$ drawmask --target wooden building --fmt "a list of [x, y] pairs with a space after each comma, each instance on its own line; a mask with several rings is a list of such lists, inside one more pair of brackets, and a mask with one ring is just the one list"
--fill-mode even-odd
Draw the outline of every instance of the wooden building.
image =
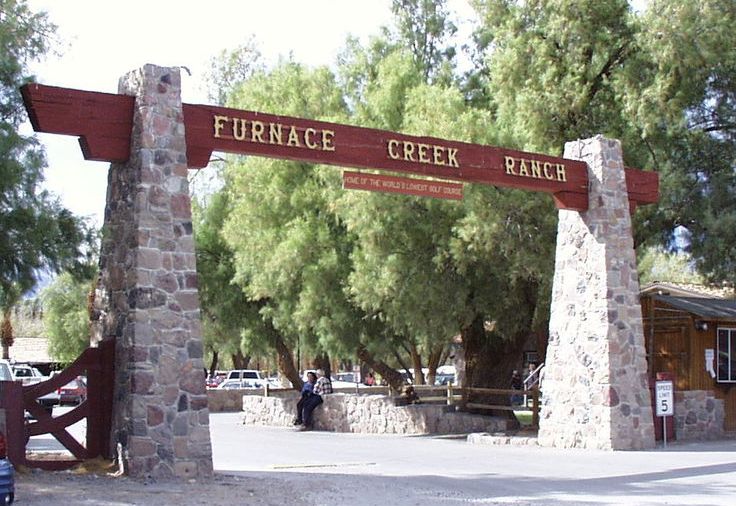
[[642, 289], [641, 300], [650, 379], [654, 381], [658, 373], [673, 373], [676, 392], [692, 391], [712, 393], [715, 398], [723, 400], [723, 430], [736, 432], [736, 301], [732, 290], [717, 290], [689, 285], [655, 283]]

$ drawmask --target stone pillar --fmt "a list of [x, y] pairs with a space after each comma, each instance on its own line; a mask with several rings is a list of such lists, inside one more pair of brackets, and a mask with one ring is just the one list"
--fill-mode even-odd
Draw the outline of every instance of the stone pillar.
[[585, 212], [559, 210], [559, 217], [548, 348], [542, 386], [543, 395], [538, 441], [541, 446], [628, 450], [652, 448], [655, 444], [639, 294], [639, 288], [623, 162], [620, 142], [599, 137], [566, 143], [564, 158], [583, 160], [589, 164], [589, 209]]
[[127, 453], [127, 471], [132, 476], [203, 478], [212, 476], [212, 455], [209, 428], [209, 415], [205, 385], [195, 257], [187, 176], [186, 146], [180, 90], [181, 86], [179, 69], [147, 65], [121, 78], [118, 92], [136, 97], [130, 159], [124, 164], [112, 164], [110, 168], [101, 257], [102, 332], [104, 337], [116, 337], [116, 362], [112, 444], [122, 443]]

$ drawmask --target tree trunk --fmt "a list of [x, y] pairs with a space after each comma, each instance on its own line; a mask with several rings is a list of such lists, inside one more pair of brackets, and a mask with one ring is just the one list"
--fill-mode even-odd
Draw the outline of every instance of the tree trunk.
[[[520, 368], [524, 347], [528, 337], [526, 333], [520, 333], [510, 339], [503, 339], [499, 336], [487, 336], [483, 327], [482, 319], [478, 316], [469, 327], [463, 330], [462, 337], [465, 349], [466, 371], [465, 386], [471, 387], [510, 389], [510, 381], [513, 370]], [[463, 402], [483, 402], [500, 405], [510, 405], [510, 396], [481, 396], [464, 392]], [[518, 423], [512, 411], [505, 411], [504, 413], [518, 428]]]
[[314, 358], [313, 364], [315, 368], [323, 370], [325, 376], [331, 379], [331, 366], [329, 356], [326, 352]]
[[383, 377], [391, 388], [397, 392], [402, 392], [404, 384], [403, 379], [400, 373], [382, 361], [376, 360], [363, 344], [359, 344], [357, 351], [357, 355], [359, 359], [369, 365], [372, 369]]
[[251, 359], [251, 355], [244, 355], [240, 349], [234, 354], [232, 354], [233, 369], [247, 369], [249, 365]]
[[480, 364], [485, 361], [482, 356], [485, 338], [485, 332], [483, 324], [483, 317], [477, 314], [475, 318], [468, 327], [461, 329], [462, 346], [463, 346], [465, 361], [465, 370], [463, 387], [479, 386], [476, 381], [476, 372]]
[[214, 377], [214, 376], [216, 372], [219, 359], [219, 353], [217, 350], [213, 350], [212, 360], [210, 365], [209, 372], [210, 377]]
[[417, 348], [416, 343], [412, 340], [410, 343], [410, 349], [412, 361], [414, 372], [414, 384], [419, 385], [425, 385], [425, 379], [423, 371], [421, 356]]
[[272, 340], [277, 352], [278, 367], [281, 372], [291, 383], [294, 389], [301, 392], [303, 382], [298, 371], [295, 366], [292, 354], [280, 333], [271, 326], [272, 334]]
[[440, 360], [443, 355], [443, 351], [448, 347], [444, 345], [438, 345], [433, 349], [431, 350], [428, 361], [428, 367], [427, 384], [434, 385], [435, 383], [437, 369], [440, 363]]
[[2, 343], [2, 358], [7, 360], [9, 358], [9, 349], [13, 344], [13, 329], [11, 321], [11, 315], [12, 307], [5, 307], [3, 310], [3, 320], [0, 329], [0, 339]]
[[409, 368], [403, 360], [400, 354], [397, 350], [393, 350], [394, 354], [397, 361], [401, 367], [405, 370], [407, 375], [409, 379], [413, 380], [413, 377], [409, 371]]

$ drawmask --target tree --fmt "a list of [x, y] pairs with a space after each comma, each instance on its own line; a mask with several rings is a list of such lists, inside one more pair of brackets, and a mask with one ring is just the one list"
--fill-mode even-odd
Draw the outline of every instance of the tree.
[[23, 0], [3, 0], [0, 4], [0, 44], [3, 48], [3, 57], [0, 61], [0, 305], [3, 309], [3, 357], [8, 358], [8, 348], [12, 343], [12, 327], [9, 320], [10, 308], [30, 289], [35, 285], [42, 270], [47, 269], [58, 272], [74, 263], [80, 255], [79, 246], [85, 237], [78, 220], [52, 196], [41, 188], [45, 163], [43, 151], [35, 138], [20, 135], [18, 127], [25, 118], [19, 87], [32, 79], [28, 74], [28, 63], [49, 51], [49, 39], [55, 28], [42, 13], [32, 13]]
[[408, 49], [421, 73], [425, 82], [449, 84], [453, 79], [453, 68], [456, 49], [448, 40], [457, 32], [457, 28], [450, 18], [450, 13], [447, 8], [446, 0], [392, 0], [392, 11], [396, 18], [398, 33], [399, 44]]
[[209, 98], [219, 105], [224, 105], [232, 94], [235, 88], [250, 77], [254, 72], [262, 71], [261, 55], [253, 36], [234, 50], [223, 50], [215, 57], [210, 60], [210, 65], [205, 77]]
[[[228, 189], [233, 209], [224, 226], [223, 237], [234, 252], [235, 280], [250, 300], [260, 303], [260, 316], [272, 329], [264, 336], [272, 338], [281, 357], [284, 349], [311, 349], [314, 358], [328, 350], [327, 342], [339, 343], [338, 336], [348, 334], [346, 326], [354, 321], [354, 313], [343, 292], [348, 247], [342, 225], [330, 217], [330, 198], [336, 187], [336, 174], [297, 163], [266, 159], [233, 159], [227, 170]], [[237, 91], [231, 99], [231, 105], [247, 109], [272, 111], [277, 113], [308, 117], [333, 118], [342, 114], [344, 105], [328, 69], [309, 70], [286, 61], [271, 72], [257, 74]]]
[[204, 342], [205, 346], [212, 354], [212, 362], [210, 366], [210, 374], [214, 374], [221, 354], [230, 354], [234, 368], [239, 369], [247, 368], [251, 356], [264, 351], [264, 345], [257, 339], [249, 339], [253, 334], [262, 335], [264, 329], [258, 313], [260, 307], [248, 299], [240, 286], [234, 282], [235, 275], [234, 254], [222, 236], [222, 229], [231, 211], [230, 198], [227, 191], [221, 190], [210, 197], [207, 207], [203, 208], [195, 202], [193, 211], [198, 274], [198, 286], [201, 304]]
[[56, 362], [71, 363], [90, 345], [90, 323], [88, 307], [88, 299], [90, 290], [94, 288], [91, 280], [78, 280], [71, 274], [67, 272], [60, 275], [44, 290], [41, 296], [44, 309], [44, 323], [49, 345], [49, 352]]
[[680, 283], [704, 284], [704, 278], [695, 271], [692, 256], [684, 252], [669, 253], [660, 248], [652, 247], [646, 249], [638, 262], [638, 268], [640, 275], [640, 283], [643, 285], [649, 283], [658, 281]]
[[733, 167], [736, 156], [736, 45], [732, 27], [736, 20], [736, 5], [728, 0], [687, 0], [665, 1], [651, 1], [640, 22], [636, 43], [639, 50], [636, 62], [622, 80], [627, 116], [639, 125], [649, 159], [645, 161], [661, 173], [662, 187], [660, 205], [647, 211], [647, 233], [660, 244], [667, 245], [671, 240], [671, 233], [678, 226], [685, 226], [692, 235], [691, 253], [699, 269], [709, 281], [736, 284], [736, 172]]

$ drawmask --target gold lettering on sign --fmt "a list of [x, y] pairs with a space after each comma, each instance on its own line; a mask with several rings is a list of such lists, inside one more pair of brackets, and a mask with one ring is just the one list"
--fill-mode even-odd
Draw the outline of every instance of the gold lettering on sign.
[[321, 129], [310, 127], [305, 128], [274, 122], [267, 122], [227, 116], [223, 115], [213, 115], [213, 136], [217, 138], [228, 139], [256, 144], [267, 144], [322, 151], [335, 151], [334, 139], [336, 134], [333, 130]]
[[566, 168], [564, 164], [559, 163], [555, 164], [548, 162], [542, 162], [538, 160], [520, 158], [516, 158], [509, 156], [504, 156], [504, 162], [505, 174], [513, 176], [540, 179], [544, 179], [552, 181], [566, 182]]
[[334, 140], [335, 132], [331, 130], [326, 130], [326, 129], [322, 131], [322, 150], [327, 151], [335, 151], [335, 147], [333, 142]]
[[316, 132], [315, 129], [311, 128], [307, 128], [305, 131], [304, 136], [305, 144], [308, 148], [312, 149], [316, 149], [318, 148], [317, 144], [313, 142], [312, 137]]
[[403, 141], [395, 139], [389, 139], [387, 145], [387, 154], [390, 159], [440, 166], [445, 166], [459, 168], [458, 156], [458, 149], [440, 145], [433, 145], [422, 143], [417, 143], [410, 141]]
[[274, 144], [281, 145], [283, 144], [282, 137], [282, 125], [278, 124], [270, 123], [269, 126], [269, 144]]

